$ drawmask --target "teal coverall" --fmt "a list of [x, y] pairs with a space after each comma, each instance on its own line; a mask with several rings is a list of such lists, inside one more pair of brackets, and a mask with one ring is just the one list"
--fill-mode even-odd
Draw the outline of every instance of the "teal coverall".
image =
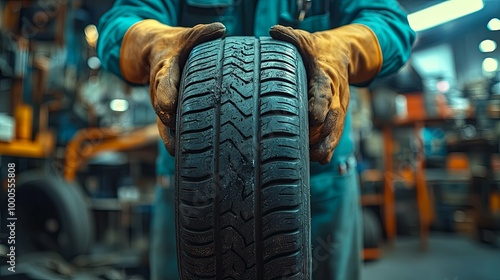
[[[395, 0], [314, 0], [304, 20], [298, 20], [299, 9], [297, 0], [123, 0], [117, 0], [113, 8], [101, 18], [97, 51], [105, 68], [120, 76], [119, 57], [122, 39], [130, 26], [143, 19], [154, 19], [171, 26], [193, 26], [199, 23], [221, 22], [227, 27], [226, 36], [269, 36], [268, 31], [271, 26], [277, 24], [306, 30], [310, 32], [326, 30], [352, 23], [364, 24], [373, 30], [377, 37], [383, 56], [383, 65], [377, 77], [382, 77], [396, 72], [408, 59], [415, 34], [408, 25], [406, 14]], [[353, 280], [360, 278], [361, 256], [362, 249], [359, 189], [355, 167], [356, 163], [353, 155], [353, 144], [350, 138], [351, 129], [350, 112], [346, 118], [344, 132], [330, 163], [326, 165], [311, 162], [311, 197], [312, 233], [311, 239], [313, 244], [312, 259], [313, 278], [321, 280], [330, 279], [340, 279]], [[152, 225], [151, 264], [151, 279], [178, 279], [175, 237], [175, 221], [173, 200], [174, 194], [173, 181], [174, 163], [161, 142], [157, 168], [158, 177], [165, 179], [157, 188], [154, 215]]]

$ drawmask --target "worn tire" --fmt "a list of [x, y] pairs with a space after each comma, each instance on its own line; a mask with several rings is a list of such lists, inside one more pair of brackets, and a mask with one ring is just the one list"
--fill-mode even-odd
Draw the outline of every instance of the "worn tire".
[[202, 44], [193, 49], [183, 71], [177, 116], [176, 173], [176, 201], [177, 247], [180, 274], [182, 279], [310, 279], [311, 268], [308, 131], [306, 75], [300, 55], [292, 45], [269, 38], [231, 37]]
[[16, 226], [17, 231], [16, 242], [17, 253], [20, 255], [40, 251], [50, 251], [58, 253], [66, 259], [70, 260], [80, 255], [88, 253], [93, 243], [94, 233], [94, 223], [91, 211], [79, 186], [66, 182], [52, 174], [45, 173], [38, 171], [29, 171], [21, 174], [16, 182], [15, 197], [16, 201], [15, 210], [17, 219]]

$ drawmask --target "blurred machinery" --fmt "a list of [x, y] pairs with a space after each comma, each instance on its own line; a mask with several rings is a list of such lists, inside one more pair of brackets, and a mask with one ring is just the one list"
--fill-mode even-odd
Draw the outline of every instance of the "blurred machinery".
[[[135, 278], [147, 277], [147, 238], [152, 197], [151, 192], [155, 182], [154, 165], [158, 136], [154, 112], [150, 107], [146, 87], [130, 88], [118, 79], [100, 70], [100, 63], [95, 54], [97, 31], [81, 1], [9, 1], [0, 1], [1, 22], [0, 37], [0, 166], [16, 163], [16, 212], [19, 223], [17, 230], [17, 268], [15, 274], [6, 274], [3, 259], [7, 235], [1, 238], [2, 263], [0, 274], [9, 275], [8, 279], [58, 279], [70, 277], [87, 277], [84, 279], [128, 279], [129, 275], [142, 275]], [[1, 168], [1, 182], [3, 195], [7, 185], [6, 168]], [[2, 217], [6, 217], [7, 196], [2, 195]], [[2, 218], [2, 234], [7, 220]], [[133, 250], [131, 254], [119, 254], [125, 250]]]
[[[401, 233], [419, 232], [425, 248], [429, 229], [461, 232], [492, 244], [499, 244], [500, 229], [499, 186], [500, 180], [498, 167], [493, 163], [498, 161], [500, 132], [498, 108], [499, 98], [497, 93], [498, 77], [465, 84], [462, 88], [458, 88], [453, 82], [438, 76], [422, 78], [413, 68], [410, 63], [395, 76], [374, 82], [370, 89], [372, 98], [371, 107], [374, 119], [374, 125], [380, 132], [382, 152], [375, 146], [374, 132], [361, 141], [361, 151], [366, 170], [362, 174], [363, 187], [370, 195], [365, 197], [365, 201], [371, 205], [383, 205], [381, 215], [388, 239], [395, 235], [396, 229]], [[387, 206], [395, 203], [395, 216], [384, 210]], [[368, 166], [384, 166], [384, 173], [379, 174]], [[372, 187], [377, 180], [383, 187], [378, 190]], [[371, 193], [381, 193], [382, 197], [377, 201]]]

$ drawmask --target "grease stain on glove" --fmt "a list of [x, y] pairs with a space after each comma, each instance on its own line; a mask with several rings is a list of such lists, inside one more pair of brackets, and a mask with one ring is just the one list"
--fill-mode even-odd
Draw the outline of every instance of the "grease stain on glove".
[[298, 49], [302, 56], [308, 76], [308, 99], [310, 146], [310, 159], [325, 164], [329, 162], [338, 143], [341, 138], [350, 98], [349, 84], [365, 82], [374, 78], [382, 66], [382, 53], [376, 37], [372, 30], [361, 24], [352, 24], [330, 30], [311, 33], [306, 31], [278, 25], [271, 27], [269, 34], [275, 39], [291, 43]]
[[169, 153], [174, 156], [175, 150], [175, 141], [173, 133], [169, 133], [168, 129], [175, 129], [175, 118], [177, 109], [178, 93], [182, 69], [192, 49], [198, 44], [222, 37], [225, 33], [225, 27], [222, 23], [200, 24], [191, 28], [181, 27], [172, 27], [150, 19], [139, 22], [130, 27], [124, 36], [120, 52], [120, 68], [123, 78], [131, 83], [143, 84], [149, 81], [150, 87], [150, 97], [152, 105], [158, 117], [157, 125], [161, 136]]

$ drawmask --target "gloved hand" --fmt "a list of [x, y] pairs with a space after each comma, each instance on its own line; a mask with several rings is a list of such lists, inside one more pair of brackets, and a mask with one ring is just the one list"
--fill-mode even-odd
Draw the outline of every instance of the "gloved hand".
[[175, 151], [175, 145], [173, 133], [169, 133], [168, 128], [175, 130], [175, 120], [179, 85], [182, 69], [191, 50], [200, 43], [222, 37], [226, 31], [223, 23], [200, 24], [191, 28], [167, 26], [157, 21], [148, 19], [138, 22], [128, 29], [123, 39], [120, 51], [120, 68], [123, 78], [131, 83], [143, 84], [149, 81], [151, 102], [158, 117], [157, 121], [158, 129], [167, 149], [172, 156]]
[[308, 77], [308, 95], [309, 99], [308, 108], [309, 113], [310, 153], [310, 159], [325, 164], [329, 162], [342, 134], [350, 97], [349, 84], [359, 84], [370, 80], [375, 77], [380, 70], [383, 62], [382, 55], [378, 40], [372, 30], [362, 24], [350, 24], [335, 29], [311, 33], [306, 31], [278, 25], [271, 27], [269, 34], [275, 39], [285, 41], [295, 45], [301, 54], [305, 65]]

